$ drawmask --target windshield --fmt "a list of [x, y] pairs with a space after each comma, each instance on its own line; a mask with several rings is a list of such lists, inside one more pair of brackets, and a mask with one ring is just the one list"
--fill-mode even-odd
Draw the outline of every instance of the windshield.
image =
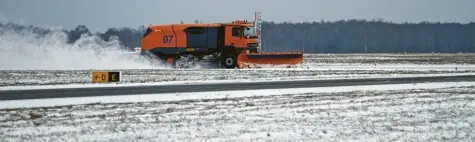
[[249, 36], [251, 39], [251, 37], [255, 37], [256, 39], [257, 35], [256, 32], [255, 27], [251, 26], [252, 27], [245, 27], [244, 30], [244, 36], [247, 37]]

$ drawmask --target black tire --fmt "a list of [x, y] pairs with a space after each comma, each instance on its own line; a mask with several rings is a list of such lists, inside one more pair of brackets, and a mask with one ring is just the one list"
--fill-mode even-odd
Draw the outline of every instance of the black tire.
[[236, 68], [237, 66], [237, 60], [236, 55], [232, 54], [229, 54], [223, 58], [222, 63], [225, 68]]

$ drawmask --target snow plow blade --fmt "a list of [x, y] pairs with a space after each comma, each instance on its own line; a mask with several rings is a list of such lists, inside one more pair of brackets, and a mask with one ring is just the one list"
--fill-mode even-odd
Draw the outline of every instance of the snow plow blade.
[[303, 63], [303, 52], [270, 52], [264, 53], [266, 52], [262, 53], [241, 53], [237, 58], [237, 62], [238, 68], [260, 68], [267, 65], [276, 66], [274, 65], [280, 66], [282, 65], [286, 67], [297, 65]]

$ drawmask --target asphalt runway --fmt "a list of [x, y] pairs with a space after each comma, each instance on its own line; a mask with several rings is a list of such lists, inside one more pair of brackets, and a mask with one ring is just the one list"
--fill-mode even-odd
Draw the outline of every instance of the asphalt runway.
[[135, 95], [144, 94], [167, 93], [201, 92], [212, 91], [250, 90], [261, 89], [297, 88], [316, 87], [348, 86], [363, 85], [397, 84], [433, 82], [446, 82], [469, 81], [475, 81], [475, 75], [466, 75], [462, 76], [445, 76], [423, 77], [412, 77], [390, 78], [351, 79], [316, 80], [283, 81], [277, 82], [263, 82], [241, 83], [223, 83], [217, 84], [183, 85], [168, 85], [146, 86], [107, 87], [77, 88], [45, 89], [35, 90], [0, 90], [0, 100], [12, 100], [35, 99], [55, 98], [78, 97], [107, 96], [118, 95]]

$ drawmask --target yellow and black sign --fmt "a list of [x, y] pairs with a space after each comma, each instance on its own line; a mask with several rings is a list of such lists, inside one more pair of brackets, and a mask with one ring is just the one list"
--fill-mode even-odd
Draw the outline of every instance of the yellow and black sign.
[[195, 48], [186, 48], [186, 51], [192, 52], [190, 51], [195, 51]]
[[92, 82], [95, 83], [101, 83], [114, 82], [118, 82], [120, 81], [120, 77], [121, 73], [119, 72], [93, 72], [92, 75]]

